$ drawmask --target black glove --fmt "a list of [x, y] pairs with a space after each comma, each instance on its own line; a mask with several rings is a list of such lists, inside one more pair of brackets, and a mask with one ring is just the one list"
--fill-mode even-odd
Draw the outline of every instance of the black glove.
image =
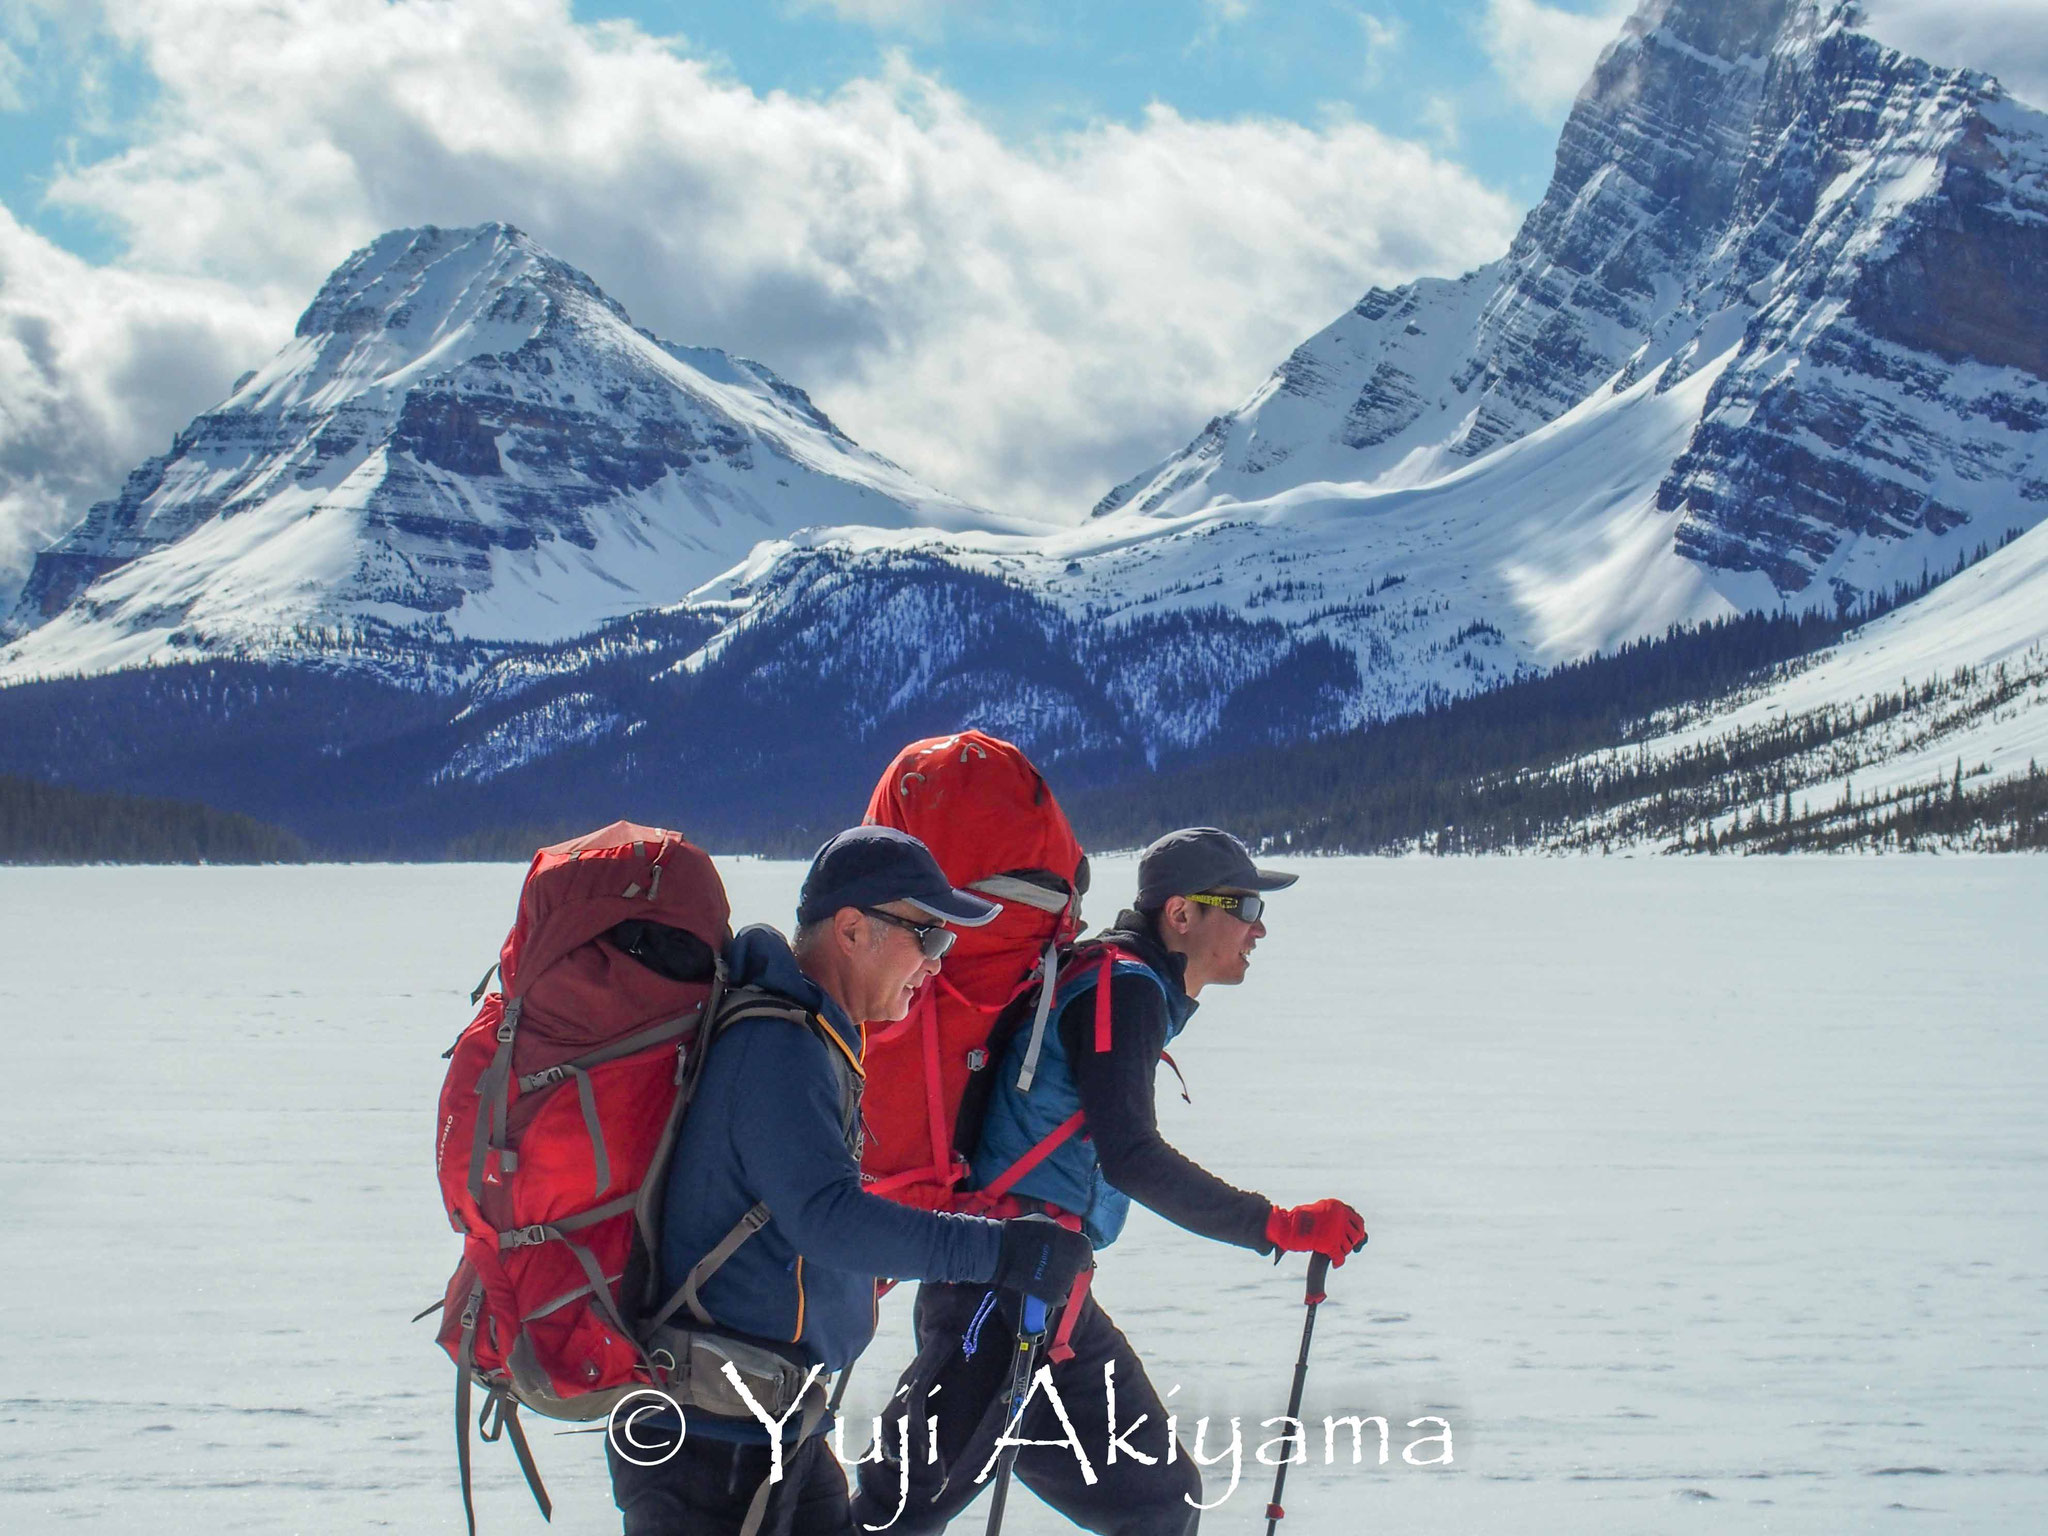
[[1001, 1250], [993, 1283], [997, 1288], [1020, 1292], [1054, 1307], [1065, 1302], [1078, 1275], [1092, 1266], [1093, 1250], [1087, 1239], [1040, 1213], [1007, 1220], [1003, 1224]]

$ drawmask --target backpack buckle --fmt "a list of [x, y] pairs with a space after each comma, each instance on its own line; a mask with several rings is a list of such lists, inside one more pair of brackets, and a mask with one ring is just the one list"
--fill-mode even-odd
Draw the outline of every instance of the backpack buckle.
[[541, 1223], [509, 1230], [499, 1234], [499, 1246], [501, 1250], [541, 1244], [549, 1239], [549, 1228]]

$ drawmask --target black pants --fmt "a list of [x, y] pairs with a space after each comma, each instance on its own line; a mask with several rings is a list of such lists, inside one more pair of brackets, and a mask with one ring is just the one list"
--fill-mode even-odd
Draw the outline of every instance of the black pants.
[[[770, 1447], [704, 1438], [687, 1439], [674, 1457], [656, 1466], [639, 1466], [620, 1457], [607, 1435], [607, 1452], [616, 1503], [624, 1515], [624, 1536], [730, 1536], [740, 1530], [751, 1501], [771, 1470]], [[760, 1536], [846, 1536], [850, 1529], [847, 1479], [824, 1434], [817, 1434], [785, 1453], [784, 1477], [771, 1493]]]
[[[887, 1408], [882, 1439], [858, 1468], [859, 1484], [852, 1507], [856, 1536], [866, 1527], [887, 1527], [888, 1536], [925, 1536], [940, 1531], [994, 1480], [974, 1480], [989, 1462], [1005, 1417], [1000, 1397], [1016, 1366], [1016, 1340], [1010, 1312], [983, 1286], [927, 1284], [920, 1288], [914, 1316], [919, 1352]], [[1051, 1366], [1051, 1379], [1088, 1461], [1092, 1483], [1069, 1445], [1027, 1446], [1018, 1452], [1015, 1477], [1056, 1510], [1097, 1536], [1194, 1536], [1202, 1479], [1183, 1447], [1169, 1461], [1165, 1410], [1126, 1338], [1090, 1296], [1072, 1330], [1073, 1359]], [[1066, 1432], [1043, 1389], [1033, 1397], [1014, 1438], [1065, 1442]], [[1114, 1364], [1116, 1429], [1122, 1438], [1112, 1463], [1104, 1366]], [[937, 1464], [929, 1458], [932, 1422], [937, 1424]], [[899, 1425], [904, 1414], [911, 1420], [907, 1444]]]

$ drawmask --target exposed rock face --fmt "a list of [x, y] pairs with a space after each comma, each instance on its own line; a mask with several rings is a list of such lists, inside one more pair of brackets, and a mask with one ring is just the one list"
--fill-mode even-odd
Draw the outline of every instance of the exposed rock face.
[[[2048, 509], [2048, 293], [2048, 123], [2003, 97], [1985, 76], [1933, 68], [1841, 29], [1789, 40], [1772, 56], [1757, 127], [1764, 152], [1745, 178], [1743, 212], [1760, 233], [1753, 244], [1775, 260], [1764, 299], [1735, 359], [1717, 382], [1693, 441], [1660, 491], [1660, 505], [1683, 514], [1676, 539], [1683, 554], [1729, 572], [1760, 571], [1780, 596], [1847, 599], [1909, 577], [1927, 557], [1928, 538], [1964, 531], [1977, 543], [2034, 525]], [[1774, 229], [1797, 233], [1779, 254], [1765, 236]]]
[[178, 653], [263, 650], [313, 632], [343, 633], [371, 624], [414, 630], [424, 639], [549, 640], [588, 629], [616, 614], [675, 600], [765, 539], [817, 522], [977, 526], [982, 516], [852, 444], [801, 392], [757, 363], [665, 343], [642, 331], [591, 280], [504, 225], [395, 231], [352, 256], [326, 281], [277, 359], [249, 376], [41, 558], [12, 617], [15, 632], [52, 627], [25, 648], [58, 668], [80, 648], [121, 662]]
[[1649, 0], [1601, 59], [1563, 129], [1551, 184], [1504, 258], [1454, 281], [1427, 279], [1394, 290], [1372, 289], [1349, 314], [1301, 346], [1246, 405], [1213, 423], [1189, 448], [1109, 494], [1095, 511], [1184, 512], [1224, 496], [1247, 500], [1308, 479], [1414, 481], [1456, 466], [1554, 419], [1625, 368], [1635, 377], [1670, 356], [1729, 302], [1724, 245], [1738, 197], [1768, 54], [1792, 0], [1740, 0], [1732, 5]]
[[[307, 312], [296, 341], [42, 559], [17, 615], [32, 631], [0, 652], [0, 681], [189, 656], [305, 661], [467, 698], [428, 777], [495, 795], [581, 764], [624, 783], [650, 763], [745, 778], [795, 739], [883, 757], [903, 736], [982, 724], [1058, 765], [1157, 763], [1382, 720], [1741, 607], [1826, 606], [1941, 571], [2048, 511], [2047, 122], [1979, 74], [1930, 67], [1877, 45], [1831, 0], [1648, 0], [1601, 59], [1564, 129], [1551, 187], [1502, 259], [1463, 276], [1373, 290], [1176, 455], [1112, 491], [1083, 528], [1004, 532], [852, 444], [797, 390], [756, 365], [651, 339], [583, 277], [503, 227], [390, 234], [339, 269]], [[803, 801], [825, 782], [791, 777], [779, 792]]]
[[2048, 512], [2042, 429], [2048, 422], [2048, 120], [2008, 99], [1990, 77], [1911, 60], [1856, 32], [1853, 7], [1807, 0], [1647, 0], [1601, 59], [1562, 131], [1552, 183], [1503, 260], [1462, 277], [1369, 292], [1352, 311], [1298, 349], [1243, 407], [1214, 421], [1182, 452], [1115, 489], [1095, 511], [1175, 515], [1322, 480], [1392, 486], [1422, 483], [1556, 419], [1609, 384], [1623, 389], [1659, 369], [1666, 389], [1740, 344], [1659, 494], [1680, 553], [1718, 573], [1737, 603], [1826, 602], [1879, 590], [1953, 559], [1941, 541], [1992, 541]]

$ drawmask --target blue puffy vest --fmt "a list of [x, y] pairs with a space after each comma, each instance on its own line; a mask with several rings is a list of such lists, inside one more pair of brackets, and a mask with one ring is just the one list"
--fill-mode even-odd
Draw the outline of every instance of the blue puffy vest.
[[[1080, 1109], [1080, 1101], [1060, 1024], [1071, 1008], [1083, 1008], [1082, 1037], [1085, 1050], [1092, 1041], [1094, 994], [1101, 972], [1099, 963], [1085, 963], [1059, 985], [1042, 1044], [1038, 1065], [1030, 1092], [1020, 1092], [1017, 1085], [1030, 1034], [1028, 1024], [1013, 1036], [999, 1065], [977, 1150], [970, 1161], [976, 1185], [985, 1188]], [[1084, 1132], [1070, 1136], [1011, 1188], [1013, 1193], [1042, 1200], [1081, 1217], [1085, 1234], [1097, 1249], [1110, 1245], [1120, 1233], [1128, 1215], [1129, 1197], [1106, 1181], [1091, 1141]], [[1113, 963], [1113, 974], [1141, 976], [1159, 988], [1166, 1005], [1169, 1041], [1178, 1035], [1192, 1013], [1192, 1003], [1148, 966], [1134, 959], [1120, 958]]]

